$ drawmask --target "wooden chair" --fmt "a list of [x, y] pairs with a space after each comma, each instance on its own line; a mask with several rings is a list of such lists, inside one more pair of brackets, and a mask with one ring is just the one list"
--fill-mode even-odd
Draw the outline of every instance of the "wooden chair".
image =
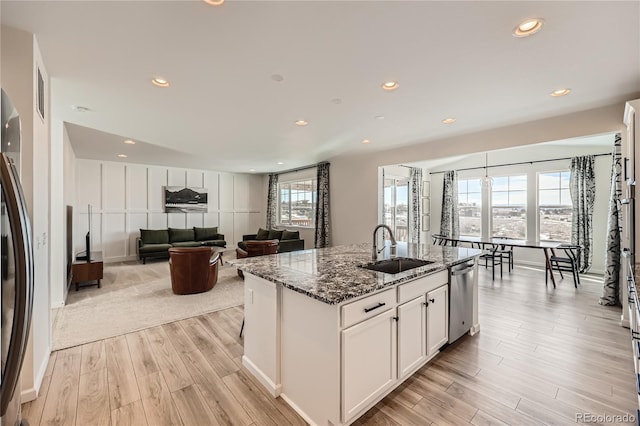
[[218, 273], [218, 265], [220, 257], [219, 253], [213, 254], [211, 247], [191, 247], [187, 248], [172, 248], [168, 249], [170, 258], [169, 263], [170, 267], [171, 281], [173, 293], [181, 295], [199, 293], [209, 291], [217, 283]]
[[[577, 288], [580, 283], [579, 273], [580, 269], [579, 256], [582, 246], [570, 245], [566, 245], [562, 244], [556, 248], [564, 252], [564, 256], [556, 254], [556, 249], [551, 249], [550, 263], [553, 270], [556, 270], [560, 273], [562, 280], [564, 277], [562, 273], [563, 271], [572, 273], [574, 282], [574, 287]], [[545, 273], [547, 279], [549, 270], [547, 265]]]

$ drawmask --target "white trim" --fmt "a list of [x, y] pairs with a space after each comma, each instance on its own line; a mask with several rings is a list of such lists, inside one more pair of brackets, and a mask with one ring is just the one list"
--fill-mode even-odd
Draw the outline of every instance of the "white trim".
[[310, 425], [313, 426], [317, 425], [304, 411], [283, 393], [281, 393], [280, 396], [286, 403]]
[[243, 365], [252, 373], [269, 392], [274, 398], [280, 396], [282, 389], [282, 384], [277, 385], [265, 374], [249, 359], [243, 355], [242, 360]]
[[50, 358], [51, 351], [51, 347], [49, 345], [45, 352], [47, 354], [41, 364], [35, 379], [33, 387], [25, 390], [21, 390], [21, 403], [29, 402], [37, 399], [42, 383]]

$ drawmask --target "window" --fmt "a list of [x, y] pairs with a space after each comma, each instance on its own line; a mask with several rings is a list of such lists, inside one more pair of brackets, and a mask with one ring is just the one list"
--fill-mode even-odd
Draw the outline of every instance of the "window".
[[492, 188], [492, 237], [502, 237], [520, 239], [526, 239], [527, 184], [527, 175], [494, 177]]
[[278, 224], [302, 227], [314, 227], [317, 197], [316, 190], [316, 179], [305, 180], [279, 183], [278, 188], [279, 199], [278, 200]]
[[572, 203], [569, 188], [570, 176], [570, 172], [566, 171], [560, 172], [547, 172], [538, 174], [538, 189], [539, 239], [566, 242], [571, 242], [572, 212]]
[[481, 223], [482, 201], [482, 188], [480, 179], [469, 179], [467, 180], [458, 180], [458, 202], [460, 231], [460, 235], [481, 237]]
[[409, 193], [409, 182], [408, 178], [384, 178], [384, 192], [383, 196], [384, 206], [384, 223], [392, 229], [394, 236], [397, 241], [408, 242], [408, 215]]

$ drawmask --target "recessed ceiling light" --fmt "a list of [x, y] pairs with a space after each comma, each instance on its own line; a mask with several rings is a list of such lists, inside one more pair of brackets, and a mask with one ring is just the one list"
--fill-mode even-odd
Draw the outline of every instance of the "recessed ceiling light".
[[397, 89], [399, 86], [398, 82], [394, 81], [385, 81], [381, 86], [384, 90], [388, 91], [392, 91]]
[[360, 143], [365, 144], [369, 144], [370, 142], [371, 141], [367, 139], [365, 139]]
[[223, 4], [225, 0], [202, 0], [206, 3], [210, 5], [217, 6], [221, 5]]
[[338, 98], [335, 98], [331, 100], [331, 102], [337, 105], [341, 104], [342, 103], [342, 99]]
[[124, 142], [125, 144], [134, 145], [136, 144], [136, 142], [132, 140], [124, 140]]
[[125, 154], [118, 154], [117, 156], [121, 158], [127, 158], [127, 155]]
[[285, 163], [281, 162], [277, 162], [278, 165], [282, 165]]
[[552, 92], [549, 94], [553, 97], [559, 97], [564, 96], [570, 93], [571, 91], [571, 89], [567, 88], [562, 88], [564, 89], [559, 89]]
[[249, 172], [254, 172], [257, 170], [253, 169], [249, 169]]
[[384, 120], [385, 118], [384, 116], [380, 115], [373, 117], [377, 120]]
[[281, 82], [285, 79], [284, 78], [282, 75], [278, 74], [273, 74], [271, 77], [272, 80], [277, 82]]
[[456, 122], [456, 118], [447, 118], [442, 120], [442, 123], [447, 124], [451, 124], [455, 122]]
[[298, 120], [294, 123], [298, 126], [302, 126], [300, 127], [307, 126], [309, 123], [307, 121], [303, 120]]
[[169, 83], [167, 79], [160, 77], [156, 77], [151, 80], [151, 81], [155, 86], [162, 87], [169, 87]]
[[531, 18], [524, 21], [514, 28], [512, 34], [516, 37], [526, 37], [534, 34], [540, 30], [543, 26], [544, 20], [540, 18]]
[[78, 105], [71, 105], [71, 108], [79, 112], [87, 112], [91, 111], [91, 109], [87, 107]]

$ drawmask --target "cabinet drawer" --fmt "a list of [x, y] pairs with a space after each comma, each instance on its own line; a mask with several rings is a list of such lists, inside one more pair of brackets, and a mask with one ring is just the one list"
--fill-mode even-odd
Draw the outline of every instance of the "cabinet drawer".
[[425, 294], [430, 291], [448, 283], [448, 270], [443, 270], [398, 286], [398, 303], [404, 303]]
[[390, 289], [364, 298], [352, 303], [346, 305], [342, 307], [341, 320], [342, 320], [341, 325], [344, 329], [365, 319], [370, 318], [396, 306], [395, 299], [396, 299], [394, 289]]

